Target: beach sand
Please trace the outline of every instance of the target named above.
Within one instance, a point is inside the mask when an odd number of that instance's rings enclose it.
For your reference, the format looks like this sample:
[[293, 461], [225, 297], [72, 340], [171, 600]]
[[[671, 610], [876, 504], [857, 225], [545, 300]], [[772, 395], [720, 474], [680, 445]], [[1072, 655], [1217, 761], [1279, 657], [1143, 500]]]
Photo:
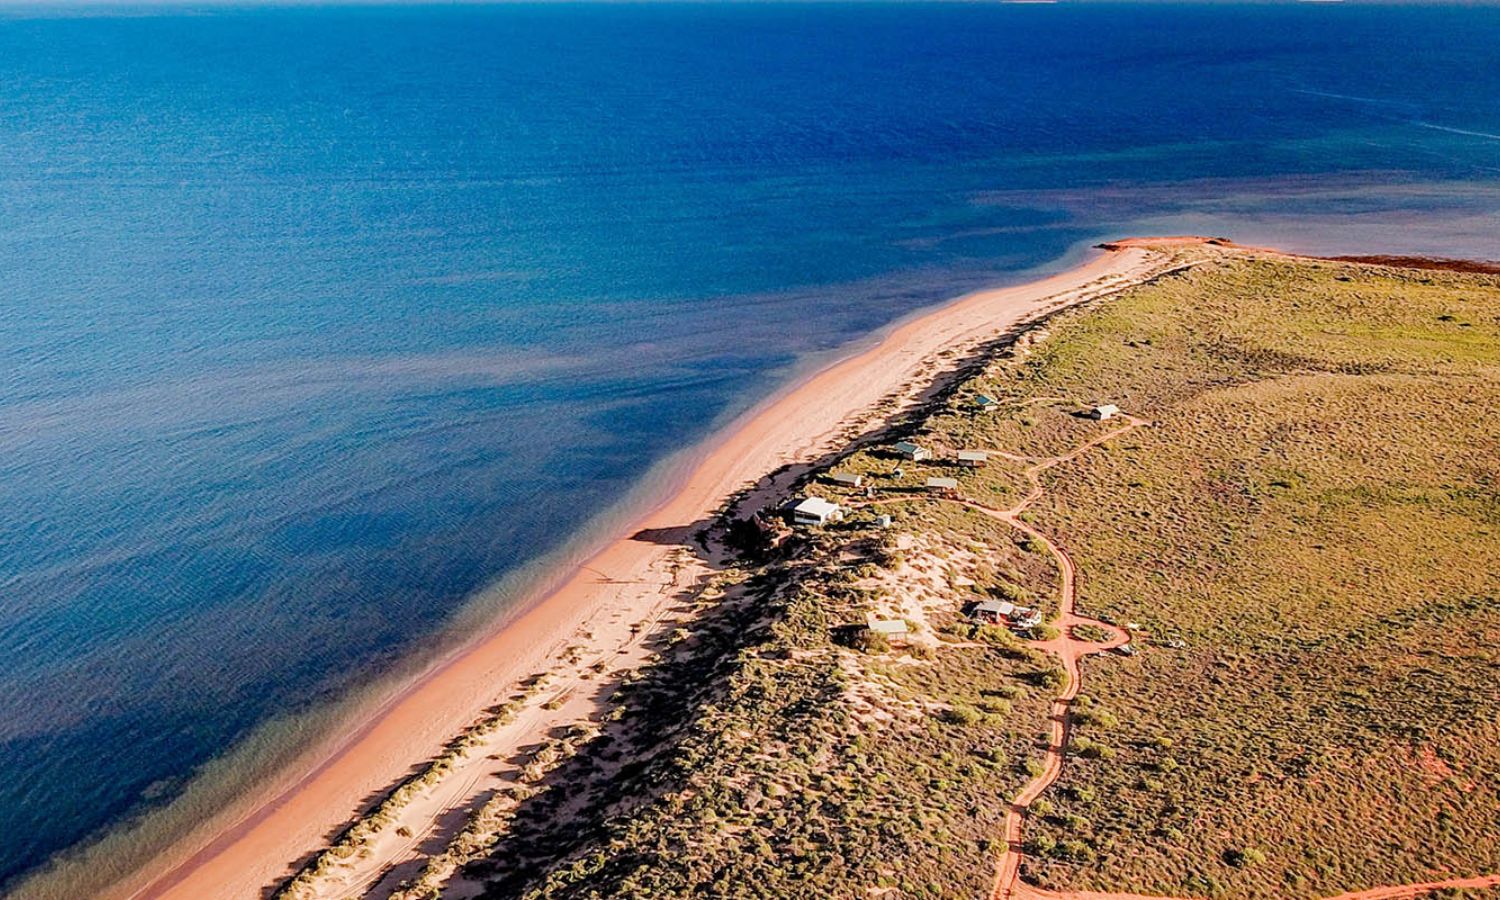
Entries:
[[697, 460], [663, 503], [605, 546], [557, 587], [495, 633], [474, 642], [418, 678], [366, 720], [307, 756], [297, 772], [243, 803], [234, 820], [213, 822], [106, 896], [200, 900], [260, 897], [289, 877], [347, 824], [486, 710], [514, 695], [519, 684], [534, 673], [549, 673], [547, 687], [516, 719], [490, 736], [482, 748], [400, 813], [405, 837], [389, 826], [369, 848], [370, 852], [318, 886], [317, 896], [363, 896], [378, 884], [378, 897], [417, 871], [436, 834], [450, 833], [468, 808], [489, 794], [496, 771], [560, 726], [581, 721], [598, 711], [603, 674], [627, 671], [651, 657], [643, 636], [681, 614], [680, 595], [707, 577], [711, 568], [687, 546], [691, 533], [736, 493], [752, 488], [751, 507], [782, 492], [799, 470], [776, 472], [789, 464], [804, 464], [878, 425], [902, 404], [911, 402], [967, 353], [1031, 318], [1129, 286], [1174, 267], [1171, 257], [1138, 240], [1094, 255], [1078, 267], [1032, 283], [971, 294], [891, 328], [875, 345], [817, 371], [750, 412], [700, 449]]

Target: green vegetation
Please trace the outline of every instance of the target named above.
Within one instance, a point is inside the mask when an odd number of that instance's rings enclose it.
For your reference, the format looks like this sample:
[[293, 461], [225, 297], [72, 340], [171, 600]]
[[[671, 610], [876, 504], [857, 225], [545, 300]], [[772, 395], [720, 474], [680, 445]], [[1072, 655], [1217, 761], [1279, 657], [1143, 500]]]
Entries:
[[1109, 631], [1099, 626], [1090, 624], [1083, 624], [1072, 627], [1072, 636], [1078, 640], [1090, 642], [1103, 642], [1108, 640], [1112, 637]]
[[[1056, 574], [1046, 561], [1027, 558], [1003, 523], [963, 508], [904, 501], [888, 505], [900, 526], [884, 532], [850, 525], [799, 534], [767, 562], [741, 565], [738, 589], [705, 609], [692, 634], [615, 694], [622, 714], [542, 780], [548, 788], [505, 805], [505, 832], [467, 846], [485, 846], [485, 860], [449, 852], [495, 897], [660, 897], [793, 895], [850, 896], [855, 885], [891, 887], [908, 896], [948, 897], [982, 894], [991, 876], [995, 844], [1009, 801], [1029, 776], [1054, 683], [1035, 677], [1041, 662], [1004, 629], [979, 630], [961, 620], [961, 606], [1003, 584], [1046, 595]], [[908, 617], [911, 635], [897, 642], [860, 626], [872, 609], [889, 618]]]
[[1092, 614], [1142, 622], [1151, 648], [1132, 658], [1086, 662], [1084, 687], [1118, 722], [1105, 736], [1091, 723], [1079, 733], [1111, 744], [1113, 759], [1075, 753], [1050, 796], [1062, 812], [1087, 816], [1078, 829], [1052, 817], [1030, 832], [1059, 846], [1067, 837], [1086, 841], [1093, 855], [1049, 854], [1027, 863], [1026, 877], [1045, 886], [1215, 897], [1315, 897], [1368, 886], [1500, 871], [1500, 651], [1500, 597], [1500, 280], [1490, 277], [1286, 262], [1232, 262], [1131, 291], [1103, 309], [1065, 318], [1015, 373], [1030, 392], [1110, 399], [1155, 424], [1055, 473], [1032, 521], [1069, 548], [1082, 573], [1079, 605]]
[[[1209, 262], [1048, 322], [1045, 337], [984, 362], [901, 432], [935, 451], [933, 462], [900, 462], [874, 446], [854, 449], [832, 467], [866, 476], [859, 490], [812, 478], [818, 493], [855, 508], [847, 521], [760, 550], [755, 527], [723, 526], [746, 557], [722, 571], [723, 594], [700, 599], [691, 632], [659, 634], [660, 660], [622, 682], [599, 731], [563, 739], [522, 787], [502, 790], [403, 896], [427, 898], [455, 867], [493, 897], [973, 897], [987, 894], [1009, 800], [1042, 771], [1050, 702], [1067, 686], [1067, 672], [1006, 629], [963, 619], [966, 604], [995, 597], [1042, 608], [1049, 622], [1030, 636], [1054, 639], [1059, 573], [1047, 546], [977, 510], [925, 496], [927, 476], [956, 477], [964, 498], [1006, 509], [1026, 495], [1028, 458], [1063, 454], [1118, 427], [1076, 415], [1089, 404], [1109, 401], [1150, 422], [1044, 473], [1045, 494], [1022, 517], [1078, 563], [1080, 612], [1140, 626], [1131, 654], [1086, 659], [1062, 776], [1026, 817], [1024, 877], [1047, 887], [1222, 898], [1320, 897], [1368, 886], [1500, 872], [1500, 604], [1500, 278], [1310, 262], [1236, 259], [1206, 251]], [[888, 637], [863, 627], [868, 617], [908, 621], [910, 634]], [[958, 449], [996, 450], [982, 469], [950, 464]], [[1002, 399], [998, 412], [974, 412], [976, 392]], [[1072, 638], [1103, 642], [1110, 632], [1080, 624]], [[873, 528], [875, 513], [891, 514], [892, 528]]]
[[337, 871], [341, 864], [360, 855], [376, 837], [394, 821], [398, 812], [418, 797], [421, 792], [445, 778], [456, 763], [480, 744], [487, 735], [512, 721], [528, 700], [545, 689], [549, 680], [546, 674], [540, 673], [529, 678], [518, 694], [506, 702], [489, 710], [446, 746], [443, 752], [414, 775], [402, 782], [378, 803], [333, 840], [329, 846], [319, 853], [275, 893], [278, 900], [288, 900], [316, 896], [316, 888], [320, 880]]

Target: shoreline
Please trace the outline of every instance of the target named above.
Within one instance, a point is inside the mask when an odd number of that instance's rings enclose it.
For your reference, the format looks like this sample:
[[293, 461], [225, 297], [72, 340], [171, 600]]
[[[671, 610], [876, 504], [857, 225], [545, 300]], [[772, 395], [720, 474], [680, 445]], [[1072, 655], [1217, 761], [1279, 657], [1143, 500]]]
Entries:
[[[445, 743], [529, 675], [554, 668], [582, 627], [615, 610], [614, 627], [583, 639], [600, 647], [622, 647], [620, 630], [657, 615], [678, 580], [680, 541], [738, 492], [787, 466], [835, 448], [858, 419], [885, 419], [883, 404], [892, 393], [924, 389], [954, 350], [969, 349], [1029, 319], [1133, 284], [1159, 273], [1166, 256], [1155, 250], [1195, 239], [1168, 239], [1115, 245], [1072, 268], [1031, 282], [971, 293], [899, 321], [871, 342], [804, 374], [671, 463], [651, 499], [620, 515], [621, 528], [605, 527], [549, 578], [539, 578], [530, 597], [479, 636], [439, 658], [359, 719], [299, 756], [300, 773], [268, 782], [263, 793], [238, 804], [241, 814], [195, 828], [173, 851], [106, 891], [103, 896], [137, 898], [252, 897], [282, 882], [411, 771], [440, 752]], [[553, 719], [576, 719], [581, 704], [574, 702]], [[642, 532], [669, 534], [669, 540], [642, 538]]]

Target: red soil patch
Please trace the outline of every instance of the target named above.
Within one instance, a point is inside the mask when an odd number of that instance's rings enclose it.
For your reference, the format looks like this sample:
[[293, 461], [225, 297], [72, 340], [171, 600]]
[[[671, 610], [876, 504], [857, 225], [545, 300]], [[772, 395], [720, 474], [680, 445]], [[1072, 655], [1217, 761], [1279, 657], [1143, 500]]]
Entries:
[[1128, 238], [1096, 245], [1099, 249], [1114, 251], [1130, 248], [1157, 248], [1187, 245], [1208, 245], [1226, 247], [1241, 247], [1229, 238], [1191, 235], [1184, 236], [1165, 236]]
[[1442, 781], [1454, 775], [1454, 771], [1445, 761], [1438, 757], [1432, 747], [1423, 747], [1417, 755], [1417, 763], [1418, 767], [1432, 777], [1433, 781]]
[[1323, 257], [1333, 261], [1403, 268], [1451, 271], [1476, 274], [1500, 274], [1500, 262], [1419, 256], [1381, 255], [1362, 255]]

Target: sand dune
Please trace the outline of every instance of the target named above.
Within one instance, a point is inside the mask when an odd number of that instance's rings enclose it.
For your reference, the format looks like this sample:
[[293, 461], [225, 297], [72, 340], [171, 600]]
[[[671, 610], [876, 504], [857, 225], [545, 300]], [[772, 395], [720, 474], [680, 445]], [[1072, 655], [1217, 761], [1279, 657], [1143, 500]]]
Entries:
[[[586, 717], [593, 699], [585, 687], [589, 662], [607, 659], [620, 668], [644, 657], [639, 625], [661, 619], [676, 586], [696, 577], [691, 556], [670, 540], [632, 539], [631, 534], [681, 535], [749, 485], [770, 494], [786, 480], [764, 481], [763, 476], [789, 463], [806, 462], [887, 416], [893, 401], [913, 397], [960, 354], [1033, 316], [1117, 290], [1173, 267], [1172, 258], [1156, 249], [1172, 241], [1120, 243], [1071, 270], [1028, 284], [974, 293], [890, 329], [877, 344], [812, 374], [760, 406], [701, 448], [695, 465], [661, 503], [510, 624], [459, 652], [405, 688], [374, 715], [307, 759], [297, 774], [247, 803], [248, 813], [210, 826], [110, 896], [183, 900], [257, 897], [292, 874], [293, 868], [415, 765], [429, 758], [485, 709], [509, 697], [521, 680], [536, 672], [552, 671], [556, 708], [531, 710], [476, 757], [481, 761], [527, 745], [554, 727]], [[387, 868], [419, 858], [418, 840], [392, 838], [378, 842], [370, 856], [356, 862], [327, 896], [357, 896], [377, 882], [388, 888]], [[420, 839], [423, 825], [474, 802], [481, 771], [454, 773], [403, 812]]]

